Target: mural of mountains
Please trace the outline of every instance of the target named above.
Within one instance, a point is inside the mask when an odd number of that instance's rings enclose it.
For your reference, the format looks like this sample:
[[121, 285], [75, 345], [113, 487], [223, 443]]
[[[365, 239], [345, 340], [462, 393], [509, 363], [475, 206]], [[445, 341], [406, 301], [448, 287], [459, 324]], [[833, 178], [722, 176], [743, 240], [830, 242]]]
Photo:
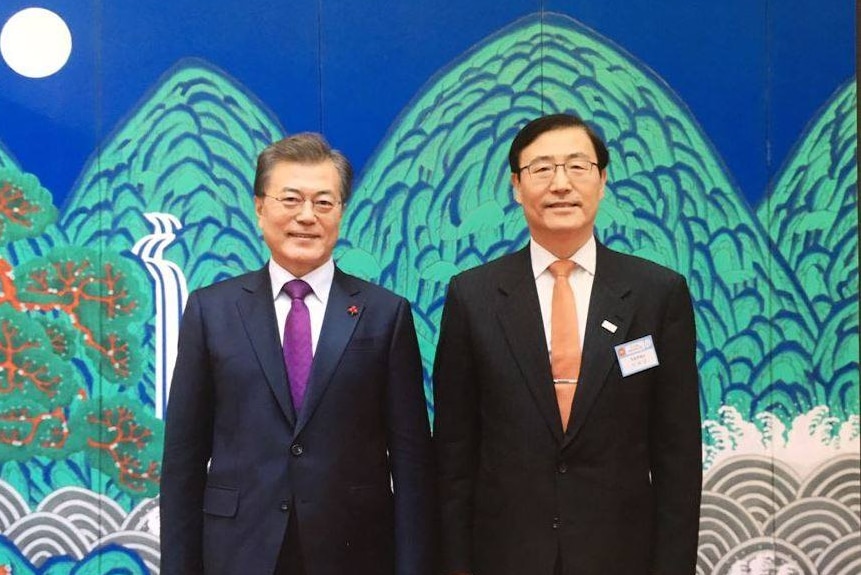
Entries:
[[[342, 268], [387, 286], [413, 301], [425, 369], [429, 376], [446, 285], [453, 274], [524, 246], [529, 236], [518, 205], [512, 200], [506, 151], [517, 130], [530, 118], [557, 111], [571, 111], [598, 125], [611, 149], [609, 185], [598, 223], [599, 237], [610, 247], [656, 260], [685, 274], [691, 286], [697, 317], [704, 418], [717, 419], [720, 406], [731, 405], [749, 421], [770, 412], [787, 421], [807, 412], [854, 423], [846, 438], [857, 446], [859, 354], [857, 167], [857, 97], [855, 79], [839, 89], [812, 120], [755, 211], [746, 203], [709, 140], [682, 101], [644, 63], [569, 17], [544, 13], [524, 18], [475, 46], [429, 80], [395, 122], [364, 171], [346, 213], [336, 256]], [[198, 59], [184, 59], [166, 73], [88, 161], [56, 223], [38, 237], [0, 246], [0, 255], [16, 266], [59, 246], [113, 250], [137, 262], [129, 248], [152, 231], [146, 212], [168, 213], [183, 224], [165, 255], [182, 269], [191, 289], [259, 266], [267, 256], [254, 221], [251, 188], [257, 152], [284, 133], [273, 113], [226, 73]], [[781, 566], [805, 566], [806, 572], [855, 573], [859, 558], [853, 547], [858, 529], [858, 456], [852, 454], [798, 476], [773, 457], [727, 459], [714, 468], [706, 481], [698, 573], [735, 573], [747, 569], [763, 550], [776, 549]], [[4, 477], [21, 490], [0, 489], [0, 502], [11, 510], [0, 530], [0, 566], [35, 575], [90, 572], [157, 573], [156, 500], [137, 501], [120, 492], [78, 453], [65, 462], [36, 461], [30, 465], [5, 464]], [[135, 394], [150, 407], [155, 369], [152, 319], [141, 352], [149, 359]], [[19, 169], [12, 155], [0, 142], [0, 169]], [[97, 487], [97, 496], [74, 487], [78, 484]]]
[[128, 119], [121, 124], [83, 172], [58, 223], [75, 245], [97, 245], [118, 251], [128, 250], [137, 240], [152, 230], [143, 213], [166, 212], [178, 217], [184, 227], [177, 232], [178, 239], [164, 254], [180, 266], [192, 288], [259, 266], [265, 257], [253, 215], [252, 186], [257, 153], [284, 133], [273, 114], [223, 72], [202, 61], [186, 58], [165, 74]]
[[[681, 100], [645, 64], [567, 16], [547, 14], [525, 17], [482, 42], [433, 77], [396, 121], [364, 171], [347, 211], [336, 255], [342, 268], [387, 286], [413, 301], [426, 373], [431, 367], [446, 283], [453, 274], [523, 246], [529, 237], [519, 207], [511, 198], [506, 151], [519, 126], [540, 114], [569, 110], [597, 124], [612, 150], [608, 190], [598, 222], [599, 236], [608, 246], [656, 260], [681, 272], [690, 280], [697, 316], [704, 417], [714, 418], [720, 405], [732, 405], [748, 418], [767, 410], [787, 420], [820, 404], [842, 417], [858, 413], [858, 295], [855, 138], [855, 84], [850, 82], [827, 103], [801, 140], [763, 205], [755, 213], [746, 203], [708, 139]], [[19, 258], [42, 249], [40, 242], [95, 246], [124, 252], [150, 231], [145, 212], [169, 212], [184, 225], [165, 255], [183, 269], [191, 288], [259, 266], [266, 256], [253, 217], [251, 190], [256, 153], [284, 133], [272, 113], [225, 74], [205, 62], [188, 58], [170, 69], [86, 166], [55, 228], [27, 245], [9, 248]]]
[[[704, 415], [711, 418], [722, 404], [731, 404], [750, 417], [766, 409], [786, 419], [823, 403], [839, 414], [857, 413], [857, 346], [844, 362], [854, 367], [855, 394], [833, 387], [822, 370], [815, 368], [816, 344], [833, 345], [819, 337], [819, 319], [806, 290], [806, 280], [773, 244], [760, 220], [743, 199], [709, 141], [683, 103], [653, 72], [614, 44], [566, 16], [545, 14], [526, 17], [480, 44], [432, 78], [395, 123], [366, 170], [347, 212], [339, 261], [347, 270], [379, 281], [415, 302], [425, 368], [430, 370], [446, 284], [451, 275], [524, 245], [529, 237], [518, 206], [512, 199], [506, 164], [508, 147], [517, 130], [529, 119], [556, 111], [571, 111], [599, 125], [611, 151], [608, 190], [597, 225], [601, 239], [611, 247], [659, 261], [685, 274], [691, 286], [697, 315]], [[844, 114], [838, 149], [854, 150], [854, 116]], [[857, 314], [843, 326], [847, 332], [858, 329]], [[843, 181], [854, 189], [858, 178], [847, 173]], [[797, 204], [792, 213], [802, 213], [809, 208]], [[827, 254], [829, 244], [817, 249]]]

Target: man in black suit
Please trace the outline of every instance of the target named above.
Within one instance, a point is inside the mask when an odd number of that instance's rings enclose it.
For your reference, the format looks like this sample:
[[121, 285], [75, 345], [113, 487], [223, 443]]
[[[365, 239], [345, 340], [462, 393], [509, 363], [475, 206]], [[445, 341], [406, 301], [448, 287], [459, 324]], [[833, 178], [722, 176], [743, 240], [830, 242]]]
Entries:
[[316, 134], [300, 134], [272, 144], [259, 155], [254, 187], [256, 216], [272, 258], [264, 268], [191, 293], [183, 318], [167, 414], [161, 497], [162, 575], [345, 575], [430, 575], [433, 549], [433, 458], [417, 339], [408, 301], [385, 290], [339, 271], [332, 258], [344, 206], [350, 192], [352, 173], [348, 160]]
[[681, 275], [646, 260], [612, 251], [596, 241], [592, 231], [607, 179], [608, 149], [594, 131], [575, 116], [560, 114], [532, 120], [514, 138], [509, 156], [515, 200], [521, 205], [531, 236], [528, 247], [452, 278], [444, 309], [434, 371], [435, 429], [441, 516], [442, 562], [444, 574], [505, 575], [690, 575], [695, 572], [701, 481], [701, 446], [694, 317], [687, 284]]

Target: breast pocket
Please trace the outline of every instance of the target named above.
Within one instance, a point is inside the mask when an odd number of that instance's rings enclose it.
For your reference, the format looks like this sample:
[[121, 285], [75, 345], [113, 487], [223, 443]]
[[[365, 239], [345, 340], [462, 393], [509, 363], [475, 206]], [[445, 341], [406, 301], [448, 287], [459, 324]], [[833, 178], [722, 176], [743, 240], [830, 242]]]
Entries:
[[379, 349], [384, 345], [384, 341], [382, 337], [353, 337], [349, 342], [345, 351], [362, 351]]

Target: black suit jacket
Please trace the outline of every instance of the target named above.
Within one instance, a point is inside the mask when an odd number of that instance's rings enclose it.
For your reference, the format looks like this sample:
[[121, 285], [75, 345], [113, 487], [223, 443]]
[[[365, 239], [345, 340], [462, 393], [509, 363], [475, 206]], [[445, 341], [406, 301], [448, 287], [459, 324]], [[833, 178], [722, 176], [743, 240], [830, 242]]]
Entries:
[[289, 521], [297, 517], [306, 568], [311, 575], [375, 574], [427, 574], [432, 570], [433, 460], [419, 352], [409, 304], [401, 297], [336, 269], [302, 412], [297, 416], [292, 405], [276, 322], [268, 268], [192, 292], [182, 319], [178, 355], [167, 414], [161, 497], [161, 575], [268, 575], [273, 572]]
[[[434, 371], [435, 431], [441, 512], [443, 572], [465, 570], [480, 575], [552, 575], [557, 556], [562, 557], [566, 573], [581, 575], [690, 575], [695, 572], [701, 481], [701, 443], [694, 319], [690, 297], [684, 277], [653, 263], [599, 246], [583, 349], [581, 373], [568, 431], [564, 434], [553, 387], [548, 351], [528, 248], [456, 276], [451, 280], [443, 315]], [[653, 337], [660, 365], [623, 378], [613, 346], [648, 335]], [[605, 320], [617, 326], [615, 333], [601, 326]]]

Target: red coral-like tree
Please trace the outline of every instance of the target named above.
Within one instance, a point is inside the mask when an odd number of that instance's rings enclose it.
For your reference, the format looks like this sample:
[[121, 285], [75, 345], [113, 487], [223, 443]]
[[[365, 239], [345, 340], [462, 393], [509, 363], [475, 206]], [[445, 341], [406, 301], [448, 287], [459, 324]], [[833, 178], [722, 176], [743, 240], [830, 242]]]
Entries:
[[[162, 425], [130, 390], [134, 390], [142, 375], [141, 341], [146, 303], [144, 274], [139, 267], [119, 254], [82, 247], [64, 246], [52, 248], [14, 265], [11, 257], [0, 256], [0, 461], [27, 461], [35, 456], [60, 460], [76, 452], [85, 452], [91, 465], [100, 469], [115, 481], [119, 488], [131, 494], [154, 495], [158, 489]], [[0, 243], [7, 244], [23, 238], [38, 238], [57, 218], [50, 196], [34, 176], [7, 169], [0, 171]]]

